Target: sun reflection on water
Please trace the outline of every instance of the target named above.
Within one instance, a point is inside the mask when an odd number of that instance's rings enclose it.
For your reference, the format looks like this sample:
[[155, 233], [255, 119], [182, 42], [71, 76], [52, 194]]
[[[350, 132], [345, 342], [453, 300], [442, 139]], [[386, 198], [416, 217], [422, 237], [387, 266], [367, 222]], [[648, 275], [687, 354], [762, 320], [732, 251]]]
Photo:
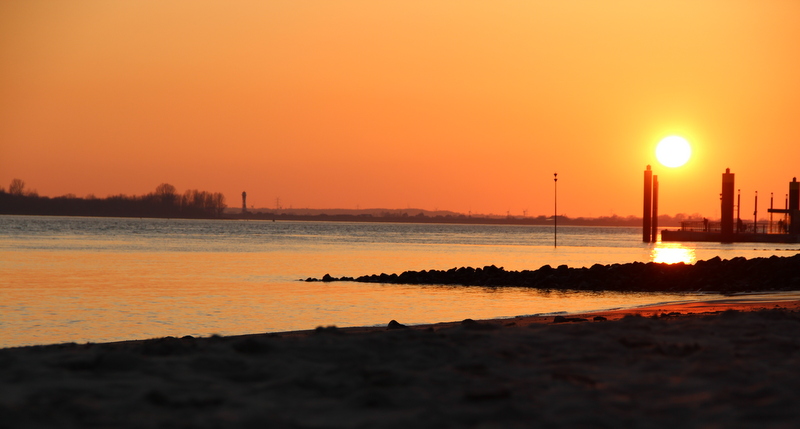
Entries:
[[658, 263], [662, 263], [673, 264], [682, 262], [686, 264], [694, 264], [696, 261], [695, 249], [686, 247], [679, 243], [659, 243], [651, 250], [651, 261]]

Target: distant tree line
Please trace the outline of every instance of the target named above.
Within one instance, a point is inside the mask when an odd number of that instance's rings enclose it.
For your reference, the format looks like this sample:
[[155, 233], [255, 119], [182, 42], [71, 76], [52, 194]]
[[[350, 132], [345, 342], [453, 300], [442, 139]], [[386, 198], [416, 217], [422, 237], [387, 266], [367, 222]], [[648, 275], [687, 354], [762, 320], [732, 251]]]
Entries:
[[13, 179], [8, 191], [0, 187], [0, 214], [49, 215], [80, 216], [156, 217], [207, 218], [221, 217], [226, 207], [224, 194], [195, 190], [187, 190], [182, 194], [178, 194], [175, 187], [166, 183], [159, 185], [154, 192], [141, 196], [116, 195], [103, 198], [96, 198], [91, 195], [83, 198], [70, 194], [58, 197], [40, 197], [36, 191], [26, 190], [24, 180]]

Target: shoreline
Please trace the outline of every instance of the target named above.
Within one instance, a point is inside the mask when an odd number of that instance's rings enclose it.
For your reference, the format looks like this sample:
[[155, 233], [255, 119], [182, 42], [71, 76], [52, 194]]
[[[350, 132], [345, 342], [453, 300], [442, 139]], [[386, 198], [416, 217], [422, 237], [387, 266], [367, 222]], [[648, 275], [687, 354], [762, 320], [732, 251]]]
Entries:
[[800, 418], [800, 409], [792, 405], [800, 401], [800, 300], [751, 300], [744, 298], [667, 304], [562, 316], [524, 316], [511, 319], [470, 320], [404, 327], [394, 322], [391, 326], [346, 328], [322, 327], [313, 330], [203, 338], [163, 338], [95, 344], [61, 344], [0, 349], [0, 427], [328, 427], [332, 428], [405, 427], [792, 427]]
[[[631, 308], [602, 310], [585, 312], [533, 315], [524, 315], [505, 318], [498, 318], [455, 321], [405, 325], [398, 321], [402, 328], [414, 330], [435, 330], [460, 326], [474, 322], [499, 326], [515, 326], [526, 327], [532, 325], [547, 325], [556, 323], [576, 323], [610, 321], [616, 321], [626, 317], [663, 318], [714, 316], [726, 311], [749, 312], [775, 309], [800, 312], [800, 299], [793, 298], [757, 300], [747, 299], [747, 294], [738, 296], [695, 301], [655, 304]], [[326, 329], [349, 334], [359, 334], [381, 332], [398, 328], [392, 328], [388, 324], [380, 326], [337, 327], [331, 326], [311, 329], [260, 334], [247, 334], [231, 336], [237, 338], [243, 338], [253, 335], [268, 335], [280, 337], [296, 337], [312, 335]], [[567, 319], [567, 322], [553, 322], [558, 315]], [[569, 319], [585, 319], [584, 321], [570, 320]], [[598, 317], [606, 320], [594, 320]]]
[[576, 324], [614, 321], [633, 317], [657, 319], [662, 318], [693, 318], [719, 315], [724, 312], [753, 312], [769, 310], [778, 310], [800, 313], [800, 299], [793, 298], [781, 299], [751, 300], [744, 294], [740, 297], [656, 304], [635, 307], [571, 313], [561, 312], [486, 319], [466, 319], [459, 321], [448, 321], [406, 325], [393, 319], [385, 325], [340, 327], [333, 325], [300, 330], [226, 335], [214, 335], [203, 337], [184, 336], [179, 338], [173, 336], [103, 342], [94, 342], [78, 343], [72, 342], [3, 347], [0, 351], [17, 349], [63, 347], [89, 347], [111, 345], [132, 345], [165, 340], [194, 340], [203, 341], [219, 339], [232, 340], [260, 337], [281, 338], [296, 338], [312, 336], [324, 332], [335, 332], [341, 334], [372, 334], [401, 329], [434, 332], [438, 330], [470, 325], [475, 323], [497, 327], [528, 327], [532, 325]]
[[[489, 324], [496, 326], [513, 326], [548, 325], [552, 324], [609, 321], [615, 321], [628, 317], [661, 318], [713, 316], [726, 311], [749, 312], [775, 309], [800, 312], [800, 297], [789, 297], [782, 299], [767, 298], [754, 300], [743, 294], [701, 300], [651, 304], [629, 308], [619, 308], [581, 312], [559, 312], [484, 319], [466, 319], [459, 321], [448, 321], [414, 324], [404, 324], [399, 321], [393, 320], [381, 325], [340, 327], [333, 325], [298, 330], [224, 335], [198, 336], [184, 336], [179, 339], [205, 340], [214, 339], [243, 339], [266, 336], [276, 338], [306, 337], [324, 331], [333, 331], [345, 334], [368, 334], [400, 329], [436, 331], [472, 323]], [[175, 339], [179, 337], [167, 336], [150, 338], [100, 342], [70, 342], [0, 347], [0, 351], [28, 348], [69, 347], [136, 344], [168, 339]], [[564, 322], [553, 321], [559, 316], [568, 319]]]

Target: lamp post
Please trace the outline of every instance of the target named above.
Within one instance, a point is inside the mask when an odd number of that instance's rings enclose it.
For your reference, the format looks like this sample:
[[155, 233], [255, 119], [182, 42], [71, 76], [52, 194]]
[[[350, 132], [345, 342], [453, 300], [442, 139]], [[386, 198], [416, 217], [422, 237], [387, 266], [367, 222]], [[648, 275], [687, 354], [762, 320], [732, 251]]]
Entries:
[[557, 247], [557, 173], [554, 173], [554, 247]]

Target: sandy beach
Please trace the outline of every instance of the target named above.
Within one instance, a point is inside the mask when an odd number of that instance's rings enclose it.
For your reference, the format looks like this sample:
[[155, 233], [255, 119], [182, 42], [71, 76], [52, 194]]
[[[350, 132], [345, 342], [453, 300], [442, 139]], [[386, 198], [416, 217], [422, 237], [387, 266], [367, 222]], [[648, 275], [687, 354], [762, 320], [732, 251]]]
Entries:
[[409, 427], [694, 427], [713, 428], [746, 427], [795, 427], [800, 420], [800, 375], [799, 301], [753, 302], [743, 299], [658, 306], [581, 315], [528, 317], [483, 321], [465, 321], [408, 327], [396, 322], [380, 328], [326, 328], [292, 333], [200, 338], [170, 338], [102, 344], [69, 344], [1, 349], [0, 354], [0, 428], [39, 427], [252, 427], [328, 428]]

